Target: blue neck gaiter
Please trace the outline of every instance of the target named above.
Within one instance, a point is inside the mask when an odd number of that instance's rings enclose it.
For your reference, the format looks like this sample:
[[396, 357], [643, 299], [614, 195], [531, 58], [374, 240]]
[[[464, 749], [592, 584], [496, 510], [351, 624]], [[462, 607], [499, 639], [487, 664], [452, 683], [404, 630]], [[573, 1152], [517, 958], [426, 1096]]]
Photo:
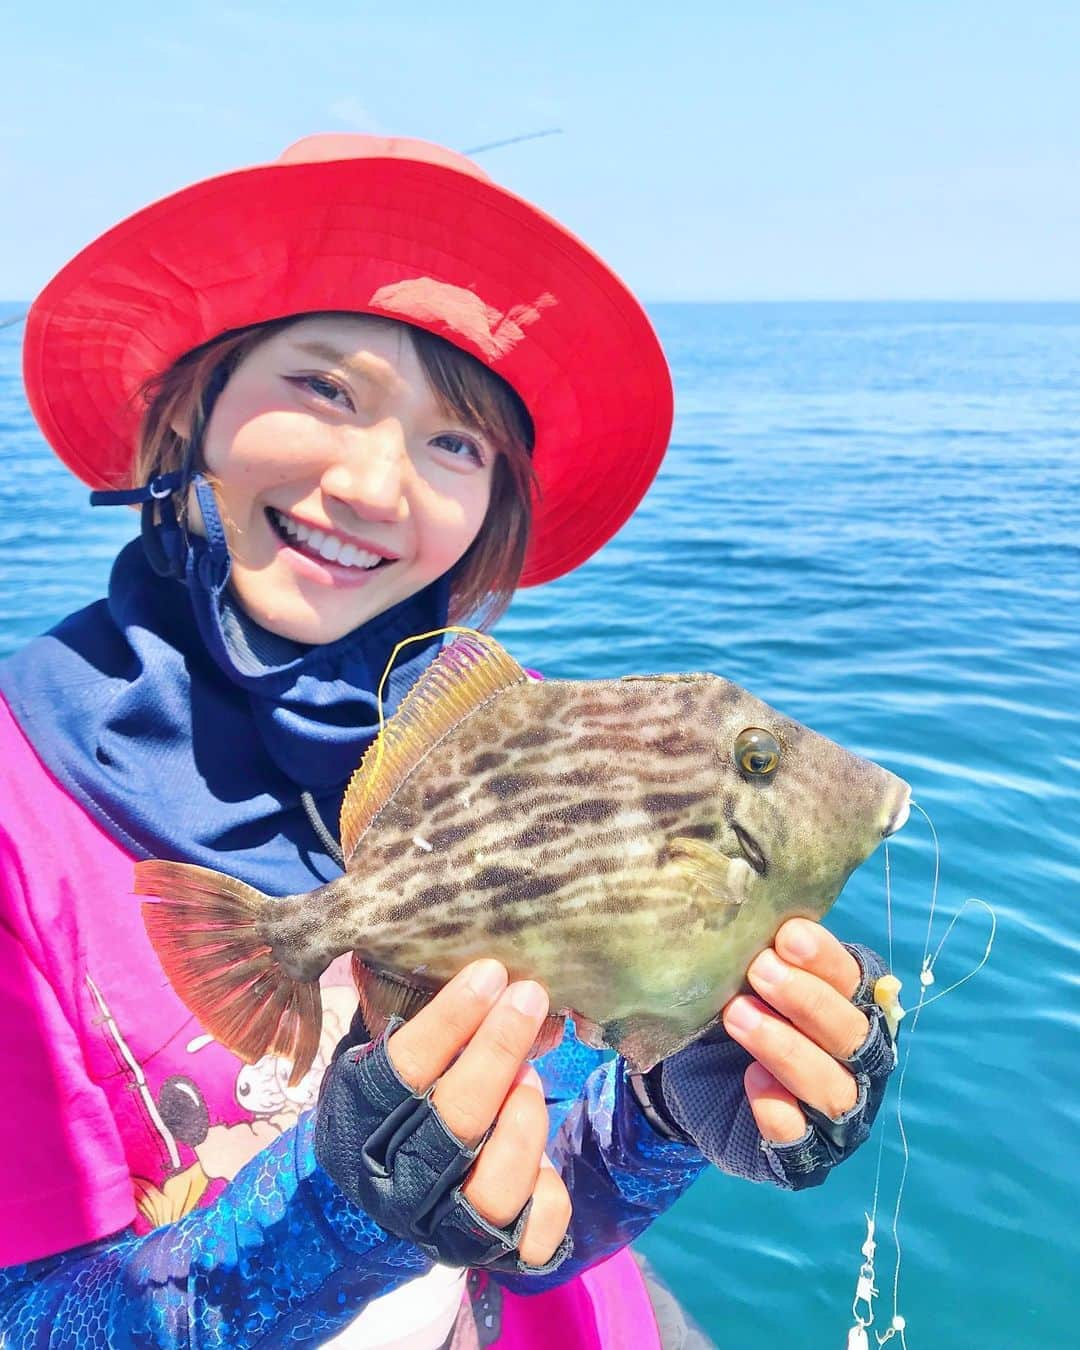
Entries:
[[[124, 547], [113, 568], [107, 598], [73, 615], [0, 666], [0, 691], [45, 765], [116, 841], [139, 857], [163, 857], [220, 869], [274, 896], [303, 892], [341, 873], [320, 842], [300, 798], [310, 791], [330, 832], [334, 836], [344, 788], [379, 726], [376, 689], [397, 642], [446, 625], [450, 586], [446, 576], [336, 642], [311, 648], [269, 633], [244, 614], [228, 593], [229, 562], [217, 514], [207, 489], [208, 539], [188, 537], [182, 580], [154, 571], [139, 540]], [[387, 682], [384, 703], [387, 719], [441, 646], [440, 637], [406, 647]]]

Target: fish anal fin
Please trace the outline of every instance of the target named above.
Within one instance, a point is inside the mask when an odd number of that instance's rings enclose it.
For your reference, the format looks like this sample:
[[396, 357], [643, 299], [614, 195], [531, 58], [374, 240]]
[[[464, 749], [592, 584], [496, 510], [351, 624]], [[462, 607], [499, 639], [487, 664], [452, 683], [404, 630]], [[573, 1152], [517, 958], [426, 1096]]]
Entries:
[[391, 1017], [398, 1016], [407, 1021], [432, 999], [436, 989], [366, 966], [354, 952], [352, 960], [352, 974], [359, 997], [361, 1015], [373, 1040], [383, 1033]]
[[270, 1051], [292, 1060], [291, 1086], [295, 1086], [310, 1068], [318, 1049], [322, 1017], [317, 981], [298, 980], [283, 969], [265, 935], [265, 918], [276, 902], [249, 885], [211, 869], [158, 860], [135, 863], [135, 892], [160, 898], [141, 906], [146, 930], [165, 973], [177, 994], [206, 1030], [246, 1063], [254, 1063]]
[[438, 655], [403, 699], [397, 711], [365, 753], [345, 792], [340, 819], [341, 845], [347, 867], [366, 829], [428, 753], [460, 722], [503, 691], [530, 680], [525, 671], [494, 639], [477, 631], [461, 635]]
[[606, 1048], [603, 1027], [595, 1021], [575, 1011], [573, 1015], [576, 1038], [583, 1044], [595, 1049]]
[[690, 884], [704, 892], [711, 900], [728, 905], [741, 905], [746, 896], [746, 888], [753, 870], [744, 859], [730, 857], [705, 841], [689, 837], [676, 837], [671, 840], [668, 847], [668, 857], [670, 862]]
[[[403, 977], [369, 967], [354, 953], [352, 960], [352, 974], [359, 997], [361, 1015], [371, 1037], [376, 1038], [383, 1033], [391, 1017], [398, 1016], [407, 1021], [433, 998], [437, 990], [432, 987], [414, 983]], [[561, 1045], [565, 1029], [565, 1015], [558, 1014], [546, 1016], [526, 1057], [536, 1059]]]

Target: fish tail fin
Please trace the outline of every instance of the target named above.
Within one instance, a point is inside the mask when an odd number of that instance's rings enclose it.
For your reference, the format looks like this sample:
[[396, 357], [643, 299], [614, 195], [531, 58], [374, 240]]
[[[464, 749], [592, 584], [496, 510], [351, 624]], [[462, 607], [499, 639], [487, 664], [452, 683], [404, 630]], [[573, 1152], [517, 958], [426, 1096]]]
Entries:
[[322, 1025], [322, 1007], [318, 980], [302, 981], [287, 973], [267, 939], [267, 911], [276, 902], [251, 886], [213, 870], [188, 864], [149, 859], [135, 864], [135, 891], [159, 898], [142, 906], [146, 929], [166, 975], [179, 997], [213, 1036], [242, 1059], [251, 1064], [270, 1051], [292, 1061], [291, 1086], [295, 1086], [308, 1071], [318, 1050]]

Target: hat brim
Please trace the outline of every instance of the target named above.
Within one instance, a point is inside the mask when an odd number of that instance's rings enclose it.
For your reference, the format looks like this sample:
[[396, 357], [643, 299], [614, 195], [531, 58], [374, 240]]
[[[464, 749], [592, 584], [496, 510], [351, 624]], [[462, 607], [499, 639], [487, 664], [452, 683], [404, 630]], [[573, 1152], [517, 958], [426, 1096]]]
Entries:
[[24, 375], [30, 406], [47, 440], [66, 464], [92, 488], [128, 485], [140, 414], [138, 388], [186, 352], [231, 329], [305, 312], [357, 311], [415, 323], [469, 351], [505, 378], [523, 399], [535, 423], [534, 467], [539, 487], [522, 585], [538, 584], [569, 571], [594, 553], [629, 517], [654, 477], [668, 443], [673, 412], [670, 375], [659, 342], [639, 302], [597, 256], [549, 216], [493, 183], [439, 164], [388, 157], [258, 166], [206, 180], [152, 204], [93, 241], [52, 280], [30, 309], [24, 349]]

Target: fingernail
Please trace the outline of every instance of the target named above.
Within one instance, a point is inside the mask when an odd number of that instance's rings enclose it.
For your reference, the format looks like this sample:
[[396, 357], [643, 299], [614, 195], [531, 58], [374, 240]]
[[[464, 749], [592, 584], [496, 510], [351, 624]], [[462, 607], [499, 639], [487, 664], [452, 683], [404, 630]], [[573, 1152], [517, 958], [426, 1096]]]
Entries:
[[497, 961], [490, 959], [482, 959], [471, 964], [464, 973], [466, 986], [480, 998], [493, 999], [500, 994], [506, 985], [508, 977], [504, 967]]
[[756, 1061], [752, 1061], [747, 1067], [744, 1073], [744, 1085], [748, 1093], [762, 1095], [775, 1085], [776, 1081], [768, 1070], [762, 1065]]
[[510, 986], [507, 997], [509, 1004], [527, 1017], [536, 1018], [546, 1015], [548, 1008], [548, 997], [543, 988], [535, 981], [520, 981]]
[[520, 1086], [527, 1085], [536, 1089], [543, 1094], [544, 1090], [543, 1082], [535, 1068], [527, 1061], [519, 1069], [515, 1077], [515, 1083]]
[[801, 960], [806, 960], [812, 957], [817, 949], [816, 937], [812, 929], [803, 923], [789, 923], [783, 931], [782, 944], [792, 956]]
[[791, 971], [787, 965], [778, 959], [774, 951], [770, 948], [759, 954], [752, 964], [750, 972], [755, 984], [773, 987], [779, 987], [789, 978]]
[[752, 1001], [743, 997], [737, 997], [728, 1006], [723, 1019], [725, 1025], [740, 1031], [748, 1032], [757, 1027], [761, 1020], [761, 1013]]

